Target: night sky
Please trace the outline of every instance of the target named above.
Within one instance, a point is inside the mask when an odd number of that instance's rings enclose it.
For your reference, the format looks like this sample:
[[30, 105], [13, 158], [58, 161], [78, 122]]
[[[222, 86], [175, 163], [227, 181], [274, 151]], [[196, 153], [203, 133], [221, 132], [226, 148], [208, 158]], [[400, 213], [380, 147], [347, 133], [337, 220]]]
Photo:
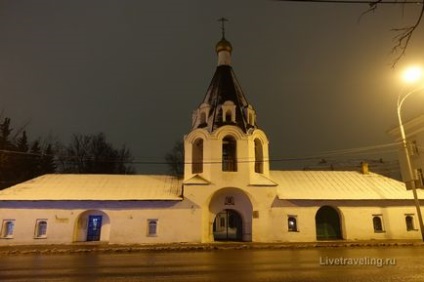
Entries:
[[[259, 127], [269, 135], [271, 159], [301, 158], [318, 155], [325, 156], [328, 151], [340, 151], [387, 144], [394, 142], [386, 131], [397, 125], [396, 98], [403, 88], [398, 77], [404, 65], [424, 63], [423, 26], [416, 32], [405, 55], [395, 67], [391, 67], [395, 56], [390, 53], [396, 33], [391, 29], [413, 24], [421, 6], [385, 5], [359, 19], [368, 6], [364, 5], [298, 3], [256, 0], [158, 1], [98, 1], [94, 0], [50, 1], [0, 0], [0, 110], [11, 119], [15, 128], [27, 124], [30, 139], [51, 135], [66, 144], [74, 133], [92, 134], [102, 132], [118, 147], [124, 144], [130, 148], [137, 162], [164, 162], [164, 155], [191, 130], [191, 114], [203, 98], [216, 67], [215, 45], [221, 37], [219, 17], [227, 17], [226, 38], [233, 44], [232, 65], [247, 98], [257, 111]], [[404, 105], [404, 119], [423, 112], [424, 98], [417, 95]], [[136, 165], [139, 173], [166, 172], [166, 165]], [[292, 168], [298, 165], [297, 161], [272, 162], [271, 168]], [[369, 151], [367, 157], [397, 157], [395, 153]], [[362, 153], [341, 156], [348, 159], [361, 158]]]

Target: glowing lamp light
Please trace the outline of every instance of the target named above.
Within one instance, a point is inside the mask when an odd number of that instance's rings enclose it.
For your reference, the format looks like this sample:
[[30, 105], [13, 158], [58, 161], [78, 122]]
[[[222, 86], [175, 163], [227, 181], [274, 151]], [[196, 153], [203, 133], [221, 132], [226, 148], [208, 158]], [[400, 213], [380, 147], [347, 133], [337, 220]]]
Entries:
[[413, 83], [419, 80], [423, 77], [423, 71], [421, 67], [415, 66], [407, 69], [406, 70], [403, 74], [403, 80], [408, 83]]

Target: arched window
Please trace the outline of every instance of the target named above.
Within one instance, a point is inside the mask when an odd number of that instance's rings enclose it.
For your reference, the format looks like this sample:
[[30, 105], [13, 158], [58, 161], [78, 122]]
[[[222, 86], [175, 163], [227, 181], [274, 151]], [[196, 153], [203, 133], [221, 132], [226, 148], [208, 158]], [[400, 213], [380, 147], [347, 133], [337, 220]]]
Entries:
[[262, 143], [259, 139], [255, 139], [254, 143], [255, 149], [255, 172], [258, 173], [263, 173], [263, 148]]
[[230, 123], [228, 122], [232, 122], [232, 114], [231, 110], [227, 110], [225, 114], [225, 122]]
[[248, 117], [249, 115], [248, 122], [249, 124], [254, 125], [254, 122], [253, 115], [254, 114], [250, 113], [249, 113]]
[[237, 167], [236, 148], [236, 141], [233, 137], [229, 136], [228, 136], [223, 139], [222, 150], [222, 170], [225, 171], [237, 171]]
[[382, 219], [380, 215], [375, 215], [377, 216], [373, 216], [373, 224], [374, 232], [384, 232], [383, 228]]
[[2, 232], [1, 237], [6, 238], [13, 238], [14, 226], [14, 220], [4, 220], [3, 223], [2, 228]]
[[203, 171], [203, 139], [199, 138], [195, 140], [192, 147], [192, 173], [202, 173]]
[[228, 100], [223, 103], [221, 108], [222, 118], [222, 122], [227, 123], [231, 123], [235, 121], [235, 116], [236, 106], [233, 101]]
[[36, 224], [35, 235], [36, 238], [45, 238], [47, 235], [47, 221], [45, 220], [37, 220]]
[[203, 111], [200, 115], [200, 123], [201, 125], [206, 124], [206, 113], [204, 112]]
[[288, 216], [288, 231], [290, 232], [294, 232], [298, 231], [297, 226], [297, 221], [296, 216]]
[[157, 221], [159, 220], [155, 219], [148, 219], [148, 234], [146, 235], [151, 236], [157, 236]]
[[408, 214], [405, 218], [406, 227], [407, 231], [415, 230], [414, 227], [413, 216], [409, 215]]

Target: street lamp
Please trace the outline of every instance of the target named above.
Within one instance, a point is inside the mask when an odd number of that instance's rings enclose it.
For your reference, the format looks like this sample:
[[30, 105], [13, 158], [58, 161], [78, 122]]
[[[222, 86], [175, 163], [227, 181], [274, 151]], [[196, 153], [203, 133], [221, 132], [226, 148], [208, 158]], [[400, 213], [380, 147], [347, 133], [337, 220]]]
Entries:
[[[404, 178], [406, 186], [412, 190], [420, 228], [422, 239], [424, 242], [424, 225], [420, 206], [415, 185], [412, 166], [408, 149], [406, 137], [401, 115], [401, 109], [403, 104], [407, 98], [411, 95], [420, 91], [424, 89], [424, 87], [419, 87], [403, 95], [400, 93], [397, 100], [397, 112], [402, 143], [402, 147], [405, 157], [407, 169], [407, 176]], [[415, 67], [407, 70], [404, 74], [404, 80], [408, 82], [412, 82], [416, 81], [422, 77], [421, 69]]]
[[423, 72], [421, 67], [417, 66], [412, 66], [405, 70], [403, 74], [403, 80], [408, 83], [412, 83], [416, 82], [422, 78], [423, 76]]

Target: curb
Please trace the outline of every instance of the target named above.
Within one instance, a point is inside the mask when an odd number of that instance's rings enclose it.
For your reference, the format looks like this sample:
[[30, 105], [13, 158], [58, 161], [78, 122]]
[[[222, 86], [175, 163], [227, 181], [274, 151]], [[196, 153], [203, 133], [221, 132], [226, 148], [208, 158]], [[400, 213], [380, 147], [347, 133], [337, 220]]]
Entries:
[[100, 243], [81, 243], [57, 245], [16, 245], [0, 246], [0, 255], [25, 255], [72, 254], [109, 253], [124, 253], [147, 252], [174, 252], [197, 251], [214, 251], [237, 250], [270, 250], [293, 249], [320, 248], [369, 248], [420, 247], [424, 247], [424, 242], [415, 240], [413, 241], [365, 241], [339, 242], [335, 241], [300, 243], [288, 243], [290, 242], [278, 243], [235, 242], [194, 243], [149, 244], [136, 244], [128, 245]]

